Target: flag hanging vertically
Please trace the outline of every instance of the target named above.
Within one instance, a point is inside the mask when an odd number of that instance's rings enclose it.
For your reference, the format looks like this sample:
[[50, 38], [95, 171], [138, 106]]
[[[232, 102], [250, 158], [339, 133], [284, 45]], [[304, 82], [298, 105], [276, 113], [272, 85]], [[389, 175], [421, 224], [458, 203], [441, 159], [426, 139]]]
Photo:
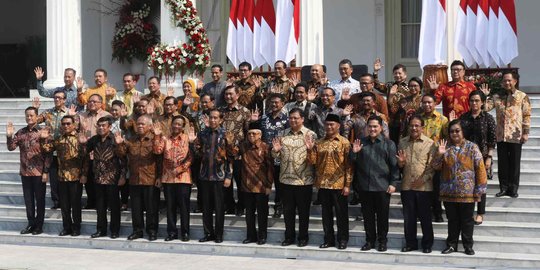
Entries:
[[272, 0], [257, 0], [262, 2], [261, 32], [260, 39], [260, 45], [259, 50], [265, 60], [269, 65], [273, 65], [276, 60], [275, 53], [275, 26], [276, 20], [274, 6]]
[[[237, 6], [237, 23], [236, 44], [235, 44], [237, 55], [238, 63], [245, 61], [244, 52], [244, 45], [243, 47], [244, 41], [244, 11], [245, 1], [247, 0], [238, 0]], [[239, 67], [236, 64], [235, 67]]]
[[275, 37], [276, 51], [276, 60], [282, 60], [287, 63], [295, 57], [297, 51], [298, 45], [300, 18], [300, 0], [277, 0], [276, 17], [276, 28], [275, 32], [276, 38]]
[[243, 12], [244, 23], [243, 28], [244, 33], [243, 38], [244, 39], [243, 46], [244, 47], [243, 51], [244, 61], [254, 65], [253, 52], [253, 39], [254, 19], [254, 15], [253, 11], [254, 5], [254, 0], [245, 0], [245, 4]]
[[489, 0], [479, 0], [478, 5], [477, 13], [475, 43], [475, 47], [479, 55], [480, 64], [486, 67], [489, 67], [492, 61], [488, 51], [488, 46], [487, 46], [489, 30]]
[[498, 23], [499, 4], [500, 0], [489, 0], [489, 14], [488, 33], [488, 37], [487, 46], [490, 57], [493, 62], [489, 64], [494, 64], [498, 66], [505, 66], [500, 59], [499, 55], [497, 51], [498, 29]]
[[469, 66], [475, 63], [479, 64], [482, 63], [480, 56], [475, 46], [476, 38], [476, 33], [478, 4], [479, 0], [467, 0], [467, 12], [466, 17], [467, 17], [466, 40], [466, 47], [472, 57], [475, 62], [467, 64]]
[[516, 16], [515, 11], [515, 5], [514, 0], [502, 0], [498, 3], [500, 4], [498, 16], [497, 50], [498, 53], [503, 65], [509, 64], [514, 58], [518, 56], [517, 28]]
[[447, 45], [446, 0], [422, 0], [422, 12], [419, 45], [419, 49], [418, 60], [422, 69], [425, 65], [434, 64], [441, 64], [446, 61], [447, 53]]
[[239, 63], [237, 56], [236, 48], [235, 43], [236, 45], [237, 23], [237, 14], [238, 0], [232, 0], [230, 9], [228, 29], [228, 35], [226, 52], [227, 56], [232, 64], [236, 67]]
[[263, 66], [266, 62], [263, 56], [260, 51], [261, 41], [261, 24], [264, 0], [258, 0], [256, 4], [255, 3], [254, 13], [253, 46], [253, 61], [254, 66]]
[[461, 0], [460, 3], [457, 14], [457, 21], [455, 33], [455, 45], [458, 51], [462, 56], [465, 62], [465, 64], [469, 66], [473, 64], [474, 60], [467, 48], [466, 42], [467, 24], [467, 12], [468, 0]]

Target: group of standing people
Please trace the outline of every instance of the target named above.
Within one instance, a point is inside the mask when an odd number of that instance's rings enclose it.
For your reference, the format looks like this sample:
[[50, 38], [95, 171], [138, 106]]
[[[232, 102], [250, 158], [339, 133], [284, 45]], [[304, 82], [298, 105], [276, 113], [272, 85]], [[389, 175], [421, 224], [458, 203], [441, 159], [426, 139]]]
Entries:
[[[251, 74], [251, 64], [240, 63], [238, 76], [222, 81], [223, 67], [214, 64], [211, 69], [212, 81], [205, 84], [190, 79], [183, 83], [183, 96], [175, 97], [170, 89], [164, 95], [160, 90], [160, 80], [156, 76], [148, 79], [149, 94], [143, 95], [135, 89], [135, 76], [128, 73], [123, 76], [124, 91], [120, 94], [107, 83], [107, 72], [101, 68], [95, 71], [95, 86], [88, 89], [72, 68], [65, 69], [65, 86], [44, 90], [42, 82], [44, 71], [39, 67], [35, 69], [40, 95], [54, 98], [54, 107], [38, 112], [40, 103], [38, 98], [25, 111], [27, 126], [15, 132], [12, 122], [7, 124], [8, 150], [20, 149], [22, 182], [29, 224], [20, 233], [41, 234], [44, 220], [45, 184], [50, 180], [53, 208], [61, 207], [63, 226], [60, 235], [80, 236], [82, 188], [86, 188], [86, 208], [97, 210], [96, 232], [90, 237], [119, 237], [120, 213], [130, 200], [133, 230], [128, 239], [142, 238], [145, 231], [150, 241], [157, 239], [161, 190], [164, 195], [167, 220], [167, 240], [190, 241], [190, 203], [192, 184], [197, 185], [197, 203], [194, 211], [202, 211], [204, 235], [199, 241], [223, 242], [225, 214], [246, 215], [246, 243], [266, 244], [270, 195], [275, 187], [273, 218], [285, 218], [285, 235], [281, 245], [307, 246], [309, 239], [309, 221], [312, 202], [321, 205], [324, 239], [319, 248], [335, 247], [346, 250], [349, 238], [349, 203], [360, 203], [366, 238], [361, 250], [387, 251], [391, 194], [400, 191], [403, 208], [405, 239], [404, 252], [419, 249], [416, 220], [420, 220], [423, 236], [420, 244], [423, 253], [430, 253], [434, 241], [432, 221], [443, 222], [441, 201], [449, 221], [446, 254], [457, 251], [458, 238], [461, 233], [466, 255], [473, 255], [473, 224], [482, 224], [485, 211], [487, 178], [491, 172], [492, 156], [496, 146], [498, 157], [510, 161], [499, 163], [500, 196], [518, 197], [521, 145], [527, 141], [530, 128], [530, 103], [526, 94], [516, 89], [518, 74], [503, 73], [502, 87], [507, 91], [502, 96], [492, 95], [485, 84], [479, 89], [464, 80], [465, 64], [455, 60], [451, 66], [452, 81], [439, 85], [434, 77], [429, 78], [425, 92], [422, 80], [415, 77], [407, 81], [406, 67], [398, 64], [393, 68], [394, 82], [380, 83], [377, 73], [383, 67], [378, 58], [374, 64], [374, 74], [362, 74], [358, 80], [351, 77], [353, 69], [351, 61], [344, 59], [339, 64], [340, 79], [328, 81], [323, 65], [312, 65], [310, 81], [304, 82], [286, 76], [287, 66], [284, 61], [276, 61], [272, 77], [264, 78]], [[443, 113], [437, 112], [434, 107], [442, 101]], [[497, 121], [487, 111], [496, 108]], [[180, 214], [180, 230], [177, 226], [178, 209]], [[296, 233], [296, 214], [300, 225]], [[474, 218], [475, 202], [479, 208]], [[337, 232], [333, 229], [336, 217]], [[106, 217], [110, 209], [109, 225]]]

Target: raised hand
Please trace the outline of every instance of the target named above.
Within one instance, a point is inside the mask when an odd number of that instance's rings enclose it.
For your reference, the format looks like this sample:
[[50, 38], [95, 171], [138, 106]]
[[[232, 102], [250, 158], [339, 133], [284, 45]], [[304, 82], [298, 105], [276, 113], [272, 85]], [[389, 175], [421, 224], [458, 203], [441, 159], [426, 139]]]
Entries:
[[299, 82], [299, 80], [296, 74], [294, 76], [293, 74], [290, 78], [291, 84], [292, 82], [293, 87], [297, 85]]
[[308, 101], [312, 101], [316, 99], [318, 95], [318, 90], [315, 88], [310, 88], [308, 91], [307, 99]]
[[106, 97], [110, 97], [108, 98], [114, 97], [114, 89], [112, 85], [110, 83], [105, 90], [105, 93]]
[[452, 121], [456, 119], [457, 118], [456, 113], [453, 109], [451, 112], [450, 110], [449, 117], [449, 121]]
[[204, 81], [203, 77], [202, 77], [198, 79], [197, 85], [197, 89], [202, 89], [204, 86]]
[[14, 134], [14, 127], [12, 122], [7, 122], [6, 127], [6, 136], [8, 137], [12, 137]]
[[131, 98], [133, 104], [140, 101], [140, 93], [137, 91], [135, 91]]
[[83, 79], [80, 77], [78, 77], [76, 81], [77, 91], [82, 91], [85, 83]]
[[430, 89], [432, 90], [436, 90], [439, 86], [439, 83], [438, 85], [436, 77], [435, 75], [431, 75], [431, 77], [430, 75], [428, 79], [427, 77], [427, 81]]
[[259, 119], [260, 113], [256, 105], [256, 108], [252, 110], [251, 109], [251, 114], [250, 121], [258, 121]]
[[374, 72], [376, 73], [385, 66], [382, 63], [380, 58], [376, 58], [373, 65]]
[[49, 127], [44, 127], [44, 128], [40, 130], [40, 138], [45, 139], [49, 138], [50, 136], [50, 131]]
[[438, 149], [438, 153], [439, 155], [443, 155], [445, 154], [447, 150], [446, 145], [447, 147], [447, 141], [443, 139], [442, 139], [439, 144]]
[[81, 128], [81, 132], [78, 133], [78, 142], [81, 144], [86, 144], [88, 140], [88, 138], [87, 138], [85, 133], [87, 133], [82, 129]]
[[162, 134], [162, 130], [161, 125], [160, 123], [154, 123], [153, 126], [153, 131], [154, 135], [159, 136], [163, 135]]
[[175, 92], [173, 87], [168, 87], [167, 90], [167, 96], [174, 96], [174, 92]]
[[39, 97], [34, 97], [32, 101], [32, 106], [38, 109], [40, 108], [41, 104]]
[[225, 142], [228, 144], [233, 144], [235, 140], [235, 138], [234, 133], [230, 131], [227, 131], [225, 134]]
[[479, 91], [480, 89], [486, 96], [490, 94], [491, 90], [489, 87], [490, 86], [486, 83], [484, 83], [479, 87]]
[[35, 77], [36, 75], [36, 80], [40, 81], [40, 79], [41, 81], [44, 75], [44, 72], [42, 68], [38, 66], [34, 69]]
[[128, 114], [127, 110], [125, 106], [121, 106], [121, 108], [120, 113], [121, 117], [126, 117]]
[[192, 94], [188, 94], [184, 97], [183, 104], [184, 104], [188, 106], [192, 104], [193, 103], [193, 99], [191, 95]]
[[148, 103], [147, 107], [146, 105], [146, 110], [147, 114], [151, 115], [152, 114], [155, 112], [155, 109], [153, 104], [152, 103]]
[[239, 78], [233, 76], [229, 77], [226, 81], [226, 85], [229, 86], [233, 85], [236, 80], [237, 82], [237, 79]]
[[261, 86], [262, 82], [261, 83], [261, 78], [258, 76], [254, 76], [254, 78], [252, 80], [255, 86], [258, 88]]
[[399, 163], [401, 164], [405, 164], [406, 162], [406, 156], [407, 158], [405, 151], [403, 150], [399, 150], [397, 153], [396, 157], [397, 157]]
[[282, 148], [281, 138], [277, 137], [274, 137], [272, 140], [272, 150], [275, 152], [280, 152]]
[[324, 76], [325, 77], [321, 77], [320, 81], [321, 85], [327, 85], [328, 81], [328, 77]]
[[352, 114], [354, 107], [352, 104], [348, 104], [350, 105], [346, 105], [346, 106], [343, 110], [343, 114], [344, 116], [348, 116]]
[[76, 114], [76, 106], [73, 104], [71, 104], [68, 109], [68, 110], [67, 114], [71, 116], [77, 115]]
[[363, 144], [361, 144], [361, 140], [359, 139], [355, 139], [357, 140], [354, 140], [352, 148], [353, 153], [357, 153], [360, 152], [363, 146]]
[[307, 134], [304, 137], [304, 139], [306, 147], [308, 150], [313, 148], [315, 144], [314, 140], [312, 136], [313, 135]]
[[115, 142], [116, 144], [120, 144], [124, 142], [124, 140], [122, 136], [121, 132], [116, 132], [114, 135]]
[[393, 84], [390, 90], [390, 94], [396, 94], [398, 91], [398, 86], [399, 88], [398, 84], [394, 84], [394, 86]]
[[197, 138], [197, 134], [196, 134], [194, 126], [190, 125], [189, 129], [188, 138], [190, 143], [193, 143]]
[[347, 88], [344, 88], [341, 95], [341, 99], [344, 100], [349, 100], [350, 98], [350, 88], [346, 87]]

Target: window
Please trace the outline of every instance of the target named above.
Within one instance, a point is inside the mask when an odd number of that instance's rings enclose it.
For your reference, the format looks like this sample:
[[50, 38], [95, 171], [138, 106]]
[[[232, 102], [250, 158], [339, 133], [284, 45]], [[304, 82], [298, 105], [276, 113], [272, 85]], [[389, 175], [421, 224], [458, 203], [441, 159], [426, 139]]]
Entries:
[[422, 0], [403, 0], [401, 8], [401, 58], [407, 58], [416, 59], [418, 56], [419, 40], [420, 28], [422, 5]]

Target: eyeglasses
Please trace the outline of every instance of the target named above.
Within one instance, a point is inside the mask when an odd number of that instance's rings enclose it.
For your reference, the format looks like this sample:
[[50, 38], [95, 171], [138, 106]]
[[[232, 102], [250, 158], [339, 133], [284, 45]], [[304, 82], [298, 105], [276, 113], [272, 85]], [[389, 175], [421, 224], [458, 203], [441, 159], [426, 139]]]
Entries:
[[61, 125], [64, 126], [68, 126], [72, 125], [72, 123], [64, 122], [62, 122]]
[[66, 99], [64, 97], [60, 97], [56, 96], [52, 98], [55, 100], [59, 100]]
[[89, 100], [88, 103], [101, 103], [101, 101], [97, 100]]
[[455, 129], [448, 131], [452, 134], [459, 133], [461, 132], [461, 129]]
[[462, 68], [452, 68], [451, 71], [453, 72], [457, 71], [458, 72], [465, 70]]

